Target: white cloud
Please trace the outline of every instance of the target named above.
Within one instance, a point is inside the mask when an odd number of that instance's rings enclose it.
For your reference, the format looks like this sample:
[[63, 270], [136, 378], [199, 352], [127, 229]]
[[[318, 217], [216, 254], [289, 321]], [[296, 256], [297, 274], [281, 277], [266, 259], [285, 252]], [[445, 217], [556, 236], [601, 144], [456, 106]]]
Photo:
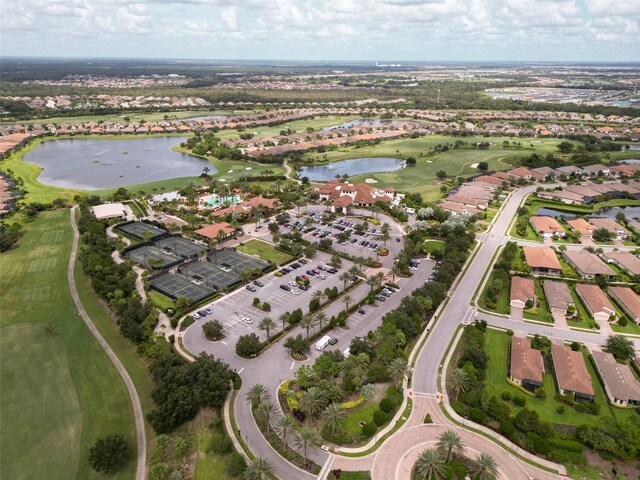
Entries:
[[238, 30], [238, 10], [236, 6], [232, 6], [223, 9], [220, 14], [221, 18], [226, 26], [230, 30]]

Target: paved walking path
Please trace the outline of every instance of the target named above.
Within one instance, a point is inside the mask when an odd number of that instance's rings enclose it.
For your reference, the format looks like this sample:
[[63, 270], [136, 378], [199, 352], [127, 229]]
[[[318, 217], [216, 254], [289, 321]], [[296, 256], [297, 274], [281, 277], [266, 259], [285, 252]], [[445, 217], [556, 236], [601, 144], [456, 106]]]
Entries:
[[116, 368], [126, 386], [128, 392], [132, 403], [134, 414], [136, 431], [137, 447], [137, 459], [136, 480], [146, 480], [146, 436], [144, 424], [144, 419], [140, 400], [134, 384], [122, 363], [95, 326], [83, 306], [78, 293], [74, 275], [74, 267], [77, 255], [79, 235], [75, 218], [75, 213], [78, 206], [74, 206], [70, 212], [70, 220], [73, 231], [73, 240], [72, 249], [67, 272], [68, 281], [72, 298], [77, 309], [80, 315], [90, 331]]

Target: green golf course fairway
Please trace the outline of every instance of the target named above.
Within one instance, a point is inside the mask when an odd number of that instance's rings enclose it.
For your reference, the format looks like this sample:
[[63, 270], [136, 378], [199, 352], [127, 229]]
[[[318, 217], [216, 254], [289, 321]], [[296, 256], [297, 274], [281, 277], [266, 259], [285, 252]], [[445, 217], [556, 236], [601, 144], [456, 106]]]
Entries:
[[14, 249], [2, 254], [2, 274], [0, 285], [3, 295], [0, 325], [0, 380], [2, 387], [0, 394], [0, 447], [2, 454], [0, 478], [13, 479], [94, 479], [105, 478], [90, 469], [87, 461], [88, 451], [98, 438], [108, 434], [120, 433], [127, 439], [131, 450], [130, 461], [110, 479], [133, 479], [135, 475], [135, 427], [131, 403], [125, 387], [115, 368], [89, 331], [79, 315], [71, 298], [66, 275], [72, 241], [68, 208], [55, 211], [42, 212], [35, 221], [24, 225], [24, 235]]

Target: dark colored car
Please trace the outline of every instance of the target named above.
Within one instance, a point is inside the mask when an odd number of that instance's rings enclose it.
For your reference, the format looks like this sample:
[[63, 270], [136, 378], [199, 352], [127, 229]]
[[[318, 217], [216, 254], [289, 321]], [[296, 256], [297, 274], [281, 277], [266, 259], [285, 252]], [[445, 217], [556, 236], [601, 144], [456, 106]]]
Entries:
[[361, 307], [358, 311], [359, 314], [364, 314], [367, 312], [362, 308]]
[[401, 241], [401, 240], [398, 236], [396, 239], [397, 244], [398, 243], [402, 242]]
[[338, 343], [338, 339], [334, 337], [331, 337], [331, 338], [328, 343], [330, 344], [328, 345], [334, 345]]
[[291, 289], [288, 285], [282, 284], [281, 283], [280, 288], [286, 291], [290, 291]]
[[383, 302], [387, 299], [385, 297], [381, 295], [378, 295], [374, 298], [379, 301]]
[[298, 263], [303, 264], [309, 263], [308, 262], [308, 261], [304, 259], [300, 259], [299, 258]]
[[263, 287], [264, 285], [261, 281], [257, 280], [256, 280], [252, 283], [255, 285], [259, 287]]
[[327, 272], [333, 274], [337, 273], [338, 271], [339, 270], [333, 267], [332, 267], [328, 269], [327, 268]]
[[295, 269], [297, 269], [301, 267], [302, 266], [298, 263], [293, 263], [289, 266]]
[[248, 285], [244, 288], [247, 288], [245, 289], [251, 292], [256, 292], [257, 290], [254, 286], [250, 285]]

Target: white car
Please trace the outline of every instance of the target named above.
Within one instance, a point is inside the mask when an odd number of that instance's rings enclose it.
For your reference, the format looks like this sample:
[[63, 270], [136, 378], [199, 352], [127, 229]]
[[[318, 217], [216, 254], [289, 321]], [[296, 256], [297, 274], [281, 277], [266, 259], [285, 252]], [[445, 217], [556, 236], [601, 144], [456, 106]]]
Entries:
[[292, 289], [291, 292], [292, 293], [295, 295], [300, 295], [300, 291], [296, 289]]
[[242, 318], [242, 321], [245, 323], [250, 324], [254, 321], [251, 318], [251, 317], [246, 316]]
[[316, 278], [324, 280], [326, 279], [326, 276], [323, 274], [318, 274], [317, 273]]
[[408, 268], [412, 271], [416, 271], [419, 269], [416, 267], [411, 266]]
[[201, 318], [199, 314], [198, 313], [194, 313], [191, 315], [193, 319], [197, 320]]
[[298, 285], [297, 282], [293, 281], [290, 281], [288, 282], [290, 286], [295, 287], [299, 286]]

